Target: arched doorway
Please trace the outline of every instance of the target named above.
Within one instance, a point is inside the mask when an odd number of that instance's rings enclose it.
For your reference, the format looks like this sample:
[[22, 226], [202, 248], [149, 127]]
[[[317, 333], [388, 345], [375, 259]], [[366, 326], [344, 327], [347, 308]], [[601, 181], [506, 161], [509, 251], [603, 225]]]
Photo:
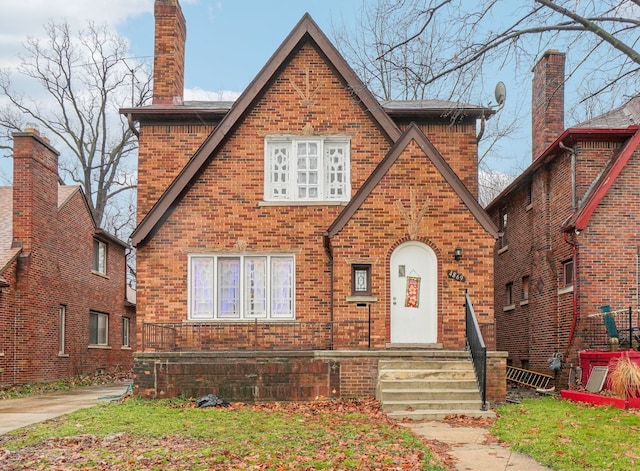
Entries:
[[402, 244], [395, 249], [391, 256], [390, 265], [390, 311], [391, 343], [399, 343], [424, 344], [437, 342], [437, 311], [438, 303], [437, 258], [435, 253], [428, 245], [415, 241], [410, 241]]

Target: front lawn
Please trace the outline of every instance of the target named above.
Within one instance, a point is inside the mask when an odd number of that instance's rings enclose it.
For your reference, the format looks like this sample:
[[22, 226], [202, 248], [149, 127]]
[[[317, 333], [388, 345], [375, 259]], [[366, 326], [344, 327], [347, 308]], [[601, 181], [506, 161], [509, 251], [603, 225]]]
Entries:
[[277, 403], [261, 405], [232, 404], [229, 408], [195, 408], [192, 401], [151, 401], [134, 398], [120, 403], [103, 404], [13, 432], [0, 438], [0, 460], [4, 469], [17, 470], [182, 470], [319, 470], [326, 469], [381, 470], [402, 469], [438, 471], [444, 469], [437, 465], [426, 444], [404, 428], [396, 425], [380, 412], [376, 401], [318, 401], [311, 403]]
[[640, 450], [638, 446], [640, 439], [640, 410], [623, 410], [610, 407], [595, 406], [577, 403], [551, 397], [536, 399], [524, 399], [522, 404], [500, 406], [497, 411], [499, 416], [491, 430], [493, 434], [516, 450], [531, 456], [542, 464], [558, 471], [611, 470], [629, 470], [640, 469]]

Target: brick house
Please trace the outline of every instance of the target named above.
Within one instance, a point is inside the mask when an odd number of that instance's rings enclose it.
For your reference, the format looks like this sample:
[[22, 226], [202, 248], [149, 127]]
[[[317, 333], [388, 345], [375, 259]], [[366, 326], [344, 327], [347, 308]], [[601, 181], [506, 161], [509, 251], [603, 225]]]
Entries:
[[[440, 101], [378, 103], [309, 16], [304, 16], [236, 102], [183, 102], [186, 23], [177, 0], [155, 0], [156, 23], [153, 104], [120, 111], [139, 124], [138, 226], [131, 238], [137, 250], [137, 289], [138, 343], [134, 371], [136, 393], [154, 397], [215, 392], [232, 399], [308, 399], [316, 396], [373, 395], [379, 357], [390, 352], [407, 357], [450, 351], [465, 355], [465, 291], [473, 302], [478, 324], [493, 326], [493, 252], [498, 230], [478, 203], [476, 120], [493, 112], [486, 108]], [[504, 398], [504, 355], [489, 356], [491, 400]]]
[[605, 305], [620, 313], [617, 318], [618, 328], [628, 328], [628, 308], [632, 307], [635, 318], [638, 310], [638, 265], [640, 222], [638, 211], [640, 195], [637, 179], [640, 169], [640, 100], [637, 96], [621, 107], [575, 127], [564, 129], [564, 54], [557, 51], [547, 51], [534, 68], [532, 107], [533, 162], [486, 209], [502, 233], [495, 253], [495, 312], [498, 349], [509, 352], [508, 362], [514, 366], [551, 374], [549, 361], [554, 355], [563, 360], [561, 374], [564, 381], [569, 367], [578, 365], [578, 352], [587, 349], [607, 349], [607, 335], [600, 312]]
[[83, 192], [79, 186], [59, 186], [58, 181], [58, 152], [34, 128], [13, 135], [14, 174], [12, 187], [0, 187], [0, 386], [38, 381], [49, 381], [102, 371], [129, 371], [132, 366], [132, 352], [135, 347], [135, 311], [133, 303], [126, 299], [125, 272], [125, 243], [95, 226]]

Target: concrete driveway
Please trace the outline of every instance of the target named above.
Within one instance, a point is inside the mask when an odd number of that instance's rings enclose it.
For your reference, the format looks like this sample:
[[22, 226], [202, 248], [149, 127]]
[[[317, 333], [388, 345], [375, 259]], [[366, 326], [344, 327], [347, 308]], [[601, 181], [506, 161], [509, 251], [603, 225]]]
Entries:
[[40, 422], [84, 408], [88, 407], [117, 398], [126, 392], [129, 384], [125, 382], [118, 382], [109, 384], [74, 388], [66, 391], [61, 391], [30, 396], [21, 398], [0, 400], [0, 435], [25, 426]]

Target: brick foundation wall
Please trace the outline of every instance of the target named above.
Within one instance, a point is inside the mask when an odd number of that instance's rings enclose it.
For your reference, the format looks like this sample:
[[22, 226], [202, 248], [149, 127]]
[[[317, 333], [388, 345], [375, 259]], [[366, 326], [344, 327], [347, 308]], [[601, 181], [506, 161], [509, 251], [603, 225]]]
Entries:
[[[134, 394], [147, 398], [196, 397], [211, 393], [230, 401], [248, 402], [271, 401], [309, 401], [322, 397], [374, 397], [378, 373], [378, 362], [380, 358], [409, 359], [421, 358], [419, 354], [411, 353], [391, 355], [387, 352], [335, 352], [308, 351], [304, 352], [216, 352], [150, 353], [136, 353], [134, 364]], [[487, 362], [487, 400], [492, 404], [503, 403], [506, 396], [506, 371], [505, 354], [501, 352], [489, 352]]]

